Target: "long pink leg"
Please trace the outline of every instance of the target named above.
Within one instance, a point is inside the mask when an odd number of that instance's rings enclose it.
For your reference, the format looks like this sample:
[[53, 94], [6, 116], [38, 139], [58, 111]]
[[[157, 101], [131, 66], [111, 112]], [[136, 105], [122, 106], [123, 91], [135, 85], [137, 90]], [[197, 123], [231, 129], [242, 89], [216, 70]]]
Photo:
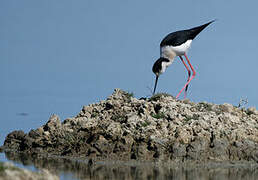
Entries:
[[176, 100], [182, 92], [188, 85], [194, 77], [195, 77], [196, 73], [188, 58], [185, 53], [184, 55], [187, 61], [190, 66], [191, 70], [193, 71], [193, 75], [192, 76], [187, 82], [184, 86], [180, 91], [176, 97]]
[[[189, 81], [191, 74], [191, 72], [189, 68], [183, 59], [182, 56], [179, 56], [181, 60], [186, 68], [188, 72], [188, 76], [187, 83]], [[185, 89], [184, 98], [186, 98], [188, 86], [188, 84]]]

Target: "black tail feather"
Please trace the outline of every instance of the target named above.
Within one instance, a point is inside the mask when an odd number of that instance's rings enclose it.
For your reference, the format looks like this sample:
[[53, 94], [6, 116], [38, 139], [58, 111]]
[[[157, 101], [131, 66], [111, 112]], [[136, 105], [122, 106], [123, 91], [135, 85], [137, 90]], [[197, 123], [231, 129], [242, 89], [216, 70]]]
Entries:
[[215, 21], [217, 20], [213, 20], [205, 24], [201, 25], [197, 27], [192, 28], [188, 30], [191, 36], [191, 39], [193, 39], [204, 29], [210, 24], [214, 22]]

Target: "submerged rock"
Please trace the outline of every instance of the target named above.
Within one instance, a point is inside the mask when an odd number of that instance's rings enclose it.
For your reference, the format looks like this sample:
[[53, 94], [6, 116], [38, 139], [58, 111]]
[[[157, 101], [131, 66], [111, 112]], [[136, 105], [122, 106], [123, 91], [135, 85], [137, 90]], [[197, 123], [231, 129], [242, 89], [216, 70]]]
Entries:
[[52, 155], [73, 156], [99, 159], [128, 160], [133, 159], [140, 160], [163, 161], [176, 161], [174, 162], [191, 161], [201, 162], [210, 161], [238, 161], [242, 160], [258, 162], [258, 111], [254, 108], [250, 108], [246, 110], [235, 107], [229, 104], [218, 105], [205, 102], [195, 103], [188, 100], [180, 101], [167, 94], [157, 94], [149, 99], [137, 99], [132, 97], [132, 95], [119, 89], [115, 89], [114, 93], [105, 100], [95, 104], [84, 106], [77, 116], [64, 120], [62, 123], [57, 115], [51, 116], [48, 122], [41, 127], [26, 134], [21, 131], [15, 131], [11, 133], [6, 137], [4, 145], [5, 148], [17, 150], [28, 154], [37, 155], [41, 153], [47, 153]]
[[33, 172], [26, 169], [15, 167], [12, 163], [8, 162], [2, 163], [4, 162], [0, 162], [0, 180], [13, 180], [15, 179], [20, 180], [24, 180], [28, 179], [33, 180], [59, 180], [59, 177], [56, 175], [51, 174], [48, 170], [44, 169], [43, 169], [38, 172]]

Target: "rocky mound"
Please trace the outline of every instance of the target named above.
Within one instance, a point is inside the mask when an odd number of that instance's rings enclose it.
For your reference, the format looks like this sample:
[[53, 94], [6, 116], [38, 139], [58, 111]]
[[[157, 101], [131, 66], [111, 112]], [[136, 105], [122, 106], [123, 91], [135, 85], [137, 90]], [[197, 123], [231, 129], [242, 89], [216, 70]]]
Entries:
[[47, 123], [41, 127], [26, 134], [22, 131], [15, 131], [7, 135], [4, 145], [4, 149], [11, 149], [34, 155], [47, 153], [54, 155], [83, 157], [97, 159], [128, 160], [134, 159], [139, 160], [154, 160], [180, 162], [189, 160], [198, 162], [213, 161], [235, 161], [244, 160], [258, 162], [258, 112], [255, 108], [241, 109], [228, 104], [219, 105], [208, 103], [193, 103], [188, 100], [180, 101], [169, 95], [165, 94], [158, 94], [148, 99], [139, 99], [133, 98], [130, 94], [119, 89], [115, 89], [114, 93], [105, 100], [98, 103], [85, 106], [83, 108], [76, 117], [65, 119], [62, 124], [58, 116], [52, 115]]

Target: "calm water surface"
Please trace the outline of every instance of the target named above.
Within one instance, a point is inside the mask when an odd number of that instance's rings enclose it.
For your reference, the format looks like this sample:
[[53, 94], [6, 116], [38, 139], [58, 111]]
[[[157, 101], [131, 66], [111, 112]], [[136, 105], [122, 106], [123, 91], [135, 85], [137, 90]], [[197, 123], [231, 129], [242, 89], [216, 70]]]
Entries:
[[132, 162], [95, 162], [91, 165], [89, 165], [87, 160], [84, 161], [66, 158], [54, 157], [43, 158], [35, 157], [30, 157], [20, 154], [10, 152], [6, 153], [1, 153], [0, 156], [1, 162], [5, 159], [13, 162], [20, 167], [24, 167], [34, 171], [41, 168], [45, 168], [58, 175], [62, 180], [71, 179], [159, 179], [164, 180], [168, 179], [183, 180], [222, 180], [258, 180], [258, 166], [255, 164], [209, 164], [206, 166], [201, 166], [195, 167], [172, 165]]

